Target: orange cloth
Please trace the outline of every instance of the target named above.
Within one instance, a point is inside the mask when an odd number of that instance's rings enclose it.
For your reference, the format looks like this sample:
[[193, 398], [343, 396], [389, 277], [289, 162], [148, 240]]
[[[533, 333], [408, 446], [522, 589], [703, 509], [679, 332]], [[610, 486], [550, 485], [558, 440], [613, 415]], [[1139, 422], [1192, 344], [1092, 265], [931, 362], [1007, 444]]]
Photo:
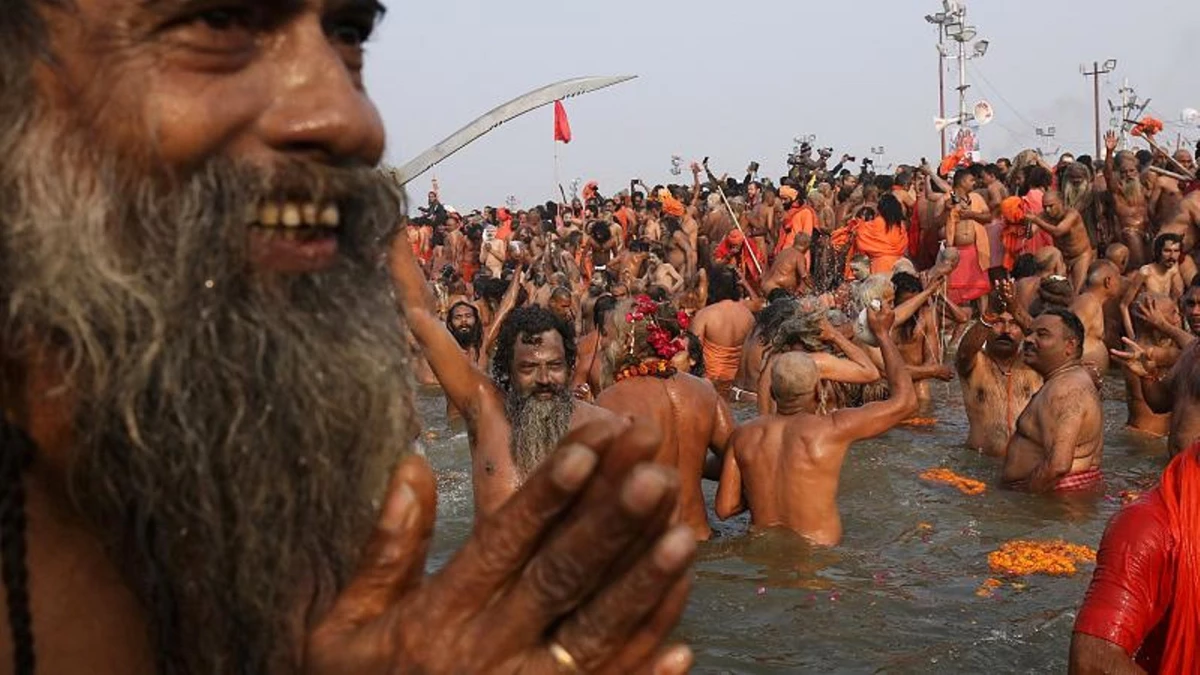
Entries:
[[978, 253], [976, 245], [956, 246], [960, 254], [960, 259], [957, 266], [950, 276], [948, 292], [950, 300], [956, 304], [962, 304], [979, 298], [987, 294], [990, 290], [990, 279], [980, 266]]
[[1003, 200], [1001, 204], [1001, 213], [1004, 224], [1001, 236], [1004, 247], [1004, 267], [1011, 272], [1025, 242], [1029, 227], [1025, 225], [1024, 220], [1028, 212], [1028, 208], [1023, 198], [1012, 196]]
[[862, 223], [857, 229], [855, 244], [856, 251], [867, 255], [871, 261], [871, 273], [876, 274], [882, 273], [890, 274], [896, 262], [905, 255], [909, 243], [906, 227], [902, 224], [890, 229], [882, 216], [877, 216], [874, 220]]
[[701, 338], [701, 342], [704, 359], [705, 373], [706, 378], [713, 382], [729, 382], [736, 379], [741, 363], [743, 350], [741, 346], [729, 347], [715, 344]]
[[685, 212], [683, 203], [677, 199], [665, 188], [659, 191], [658, 197], [661, 203], [663, 213], [669, 216], [678, 217], [682, 217]]
[[817, 212], [810, 206], [806, 204], [798, 209], [794, 209], [787, 214], [784, 227], [775, 249], [775, 254], [793, 246], [795, 238], [798, 233], [804, 233], [811, 237], [817, 223]]
[[[721, 242], [714, 253], [714, 258], [718, 261], [729, 261], [736, 256], [741, 259], [733, 262], [739, 267], [746, 280], [753, 284], [757, 284], [760, 274], [760, 266], [764, 272], [766, 268], [766, 261], [764, 257], [759, 251], [753, 240], [746, 240], [741, 231], [734, 229]], [[733, 249], [740, 246], [740, 257]], [[755, 265], [754, 259], [758, 260], [758, 265]]]

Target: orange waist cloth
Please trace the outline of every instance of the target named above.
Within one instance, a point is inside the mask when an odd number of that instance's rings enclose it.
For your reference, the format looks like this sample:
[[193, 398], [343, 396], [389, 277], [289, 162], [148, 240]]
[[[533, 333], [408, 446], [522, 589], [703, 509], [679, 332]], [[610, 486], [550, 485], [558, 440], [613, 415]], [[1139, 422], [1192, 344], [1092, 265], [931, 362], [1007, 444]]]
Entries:
[[871, 273], [890, 273], [896, 262], [906, 254], [909, 242], [906, 229], [903, 225], [889, 229], [882, 216], [862, 224], [857, 228], [855, 245], [858, 252], [865, 254], [871, 259]]
[[712, 343], [702, 338], [701, 341], [704, 359], [705, 372], [707, 379], [714, 382], [731, 381], [736, 378], [741, 362], [743, 350], [741, 346], [729, 347]]
[[950, 277], [948, 286], [950, 300], [956, 304], [961, 304], [974, 300], [987, 294], [991, 286], [989, 278], [980, 266], [976, 245], [956, 246], [960, 254], [960, 260]]

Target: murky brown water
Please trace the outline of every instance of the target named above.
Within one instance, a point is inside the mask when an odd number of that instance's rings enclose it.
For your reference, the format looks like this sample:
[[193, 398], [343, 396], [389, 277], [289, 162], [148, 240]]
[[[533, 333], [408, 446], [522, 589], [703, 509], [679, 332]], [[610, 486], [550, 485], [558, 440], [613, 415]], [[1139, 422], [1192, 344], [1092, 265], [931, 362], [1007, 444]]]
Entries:
[[[1064, 673], [1074, 615], [1090, 577], [1090, 565], [1074, 578], [1027, 577], [1020, 588], [1006, 584], [991, 598], [976, 597], [976, 590], [990, 575], [986, 555], [1009, 538], [1059, 538], [1096, 547], [1107, 521], [1119, 507], [1119, 492], [1149, 487], [1165, 464], [1164, 443], [1125, 430], [1124, 392], [1112, 375], [1106, 389], [1106, 497], [1064, 502], [993, 489], [974, 497], [921, 481], [917, 475], [929, 467], [945, 466], [961, 474], [992, 482], [999, 470], [995, 462], [959, 447], [967, 432], [958, 384], [935, 385], [940, 423], [931, 429], [900, 429], [852, 448], [843, 472], [840, 503], [846, 532], [841, 548], [817, 551], [789, 537], [777, 535], [748, 536], [746, 516], [716, 524], [716, 538], [701, 547], [696, 586], [678, 634], [696, 650], [698, 673]], [[448, 430], [441, 395], [430, 393], [420, 399], [425, 428], [438, 436], [426, 443], [439, 479], [439, 520], [432, 564], [439, 567], [469, 532], [472, 514], [466, 434]], [[750, 409], [737, 410], [740, 420], [754, 414]], [[711, 500], [715, 483], [705, 489]]]

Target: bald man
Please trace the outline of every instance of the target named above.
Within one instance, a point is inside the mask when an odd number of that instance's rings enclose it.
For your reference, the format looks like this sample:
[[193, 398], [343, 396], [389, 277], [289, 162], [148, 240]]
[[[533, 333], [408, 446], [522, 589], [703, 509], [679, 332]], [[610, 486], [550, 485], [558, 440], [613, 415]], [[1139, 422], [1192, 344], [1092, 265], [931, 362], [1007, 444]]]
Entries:
[[1066, 206], [1061, 194], [1055, 190], [1045, 193], [1043, 200], [1044, 211], [1042, 215], [1029, 214], [1028, 218], [1032, 223], [1052, 236], [1056, 247], [1062, 254], [1073, 287], [1077, 292], [1084, 287], [1089, 267], [1095, 259], [1095, 253], [1084, 222], [1079, 212]]
[[891, 398], [852, 409], [843, 409], [826, 416], [816, 415], [819, 369], [810, 356], [796, 352], [780, 355], [772, 365], [772, 392], [778, 412], [760, 417], [738, 428], [731, 438], [725, 457], [716, 500], [716, 515], [725, 520], [749, 508], [753, 528], [784, 527], [821, 546], [837, 546], [843, 533], [836, 500], [841, 469], [851, 443], [881, 435], [918, 411], [916, 390], [907, 368], [890, 335], [895, 319], [890, 309], [869, 312], [868, 325], [878, 340], [886, 370]]
[[1095, 367], [1101, 375], [1108, 370], [1109, 364], [1108, 346], [1106, 342], [1106, 327], [1104, 307], [1114, 299], [1121, 297], [1122, 291], [1122, 282], [1118, 267], [1108, 260], [1098, 260], [1089, 267], [1085, 287], [1079, 296], [1075, 299], [1070, 308], [1083, 324], [1085, 331], [1082, 363]]

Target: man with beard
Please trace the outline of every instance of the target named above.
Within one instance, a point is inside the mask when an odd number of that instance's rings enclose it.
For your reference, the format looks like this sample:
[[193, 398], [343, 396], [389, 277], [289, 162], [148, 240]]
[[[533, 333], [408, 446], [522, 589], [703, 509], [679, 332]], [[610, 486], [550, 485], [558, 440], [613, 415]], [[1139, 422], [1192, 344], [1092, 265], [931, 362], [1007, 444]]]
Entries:
[[1006, 486], [1036, 493], [1056, 492], [1067, 493], [1094, 490], [1103, 486], [1100, 463], [1103, 446], [1103, 413], [1099, 391], [1093, 378], [1081, 364], [1085, 335], [1084, 326], [1069, 310], [1055, 308], [1044, 311], [1034, 320], [1021, 348], [1024, 362], [1044, 379], [1043, 385], [1030, 401], [1018, 419], [1007, 448], [1003, 470], [1003, 481]]
[[1195, 248], [1200, 239], [1200, 193], [1200, 189], [1193, 189], [1182, 200], [1174, 218], [1161, 228], [1160, 234], [1170, 233], [1180, 235], [1183, 239], [1183, 247], [1184, 255], [1180, 265], [1185, 283], [1191, 284], [1196, 276], [1197, 269], [1194, 257], [1196, 253]]
[[[1189, 331], [1181, 327], [1182, 319], [1179, 304], [1165, 296], [1154, 294], [1144, 294], [1134, 314], [1134, 325], [1137, 332], [1136, 342], [1147, 354], [1155, 371], [1160, 372], [1168, 371], [1177, 362], [1183, 348], [1194, 339]], [[1126, 367], [1123, 371], [1126, 387], [1128, 416], [1126, 427], [1158, 437], [1166, 437], [1170, 430], [1172, 416], [1168, 413], [1155, 413], [1147, 404], [1141, 380]], [[1182, 345], [1177, 334], [1184, 334]], [[1123, 344], [1115, 350], [1122, 351]]]
[[1154, 246], [1155, 262], [1142, 266], [1132, 279], [1123, 296], [1120, 307], [1126, 335], [1133, 338], [1135, 334], [1130, 313], [1130, 308], [1142, 292], [1169, 296], [1173, 300], [1177, 300], [1183, 295], [1184, 283], [1178, 264], [1181, 257], [1182, 239], [1178, 234], [1161, 234], [1155, 239]]
[[471, 303], [460, 301], [451, 306], [446, 321], [446, 326], [460, 347], [471, 361], [481, 368], [485, 368], [486, 354], [483, 348], [483, 328], [478, 311]]
[[999, 311], [975, 324], [964, 334], [956, 353], [955, 364], [962, 388], [964, 404], [969, 423], [967, 446], [993, 457], [1004, 457], [1018, 416], [1042, 384], [1042, 377], [1022, 361], [1019, 348], [1025, 334], [1014, 316], [1011, 282], [1003, 282], [1000, 291], [1001, 299], [995, 303]]
[[690, 526], [697, 540], [707, 540], [711, 535], [701, 483], [709, 449], [721, 457], [735, 425], [729, 406], [708, 381], [677, 370], [670, 362], [675, 356], [689, 349], [677, 317], [667, 305], [659, 305], [644, 295], [634, 300], [621, 301], [609, 315], [604, 359], [606, 380], [610, 383], [597, 400], [597, 405], [619, 414], [653, 420], [664, 433], [655, 461], [679, 470], [681, 488], [676, 520]]
[[569, 431], [594, 421], [617, 424], [620, 420], [600, 408], [572, 400], [570, 384], [577, 354], [574, 327], [539, 305], [516, 308], [497, 325], [496, 349], [491, 361], [491, 380], [467, 358], [454, 339], [430, 311], [426, 287], [419, 270], [403, 250], [393, 247], [393, 270], [410, 328], [443, 388], [448, 402], [460, 411], [466, 421], [472, 456], [472, 476], [476, 513], [486, 516], [497, 512]]
[[1148, 201], [1141, 180], [1140, 170], [1136, 157], [1127, 152], [1117, 153], [1118, 135], [1110, 130], [1105, 136], [1106, 154], [1104, 168], [1106, 187], [1115, 200], [1115, 212], [1122, 242], [1130, 249], [1131, 264], [1138, 266], [1148, 263], [1149, 224]]
[[1027, 217], [1032, 224], [1052, 236], [1056, 247], [1061, 252], [1072, 287], [1078, 293], [1084, 286], [1090, 265], [1095, 259], [1095, 253], [1082, 218], [1078, 212], [1066, 207], [1061, 194], [1052, 190], [1043, 196], [1043, 215], [1029, 214]]
[[1146, 403], [1153, 412], [1160, 414], [1171, 412], [1171, 425], [1167, 451], [1173, 455], [1200, 441], [1200, 340], [1195, 339], [1200, 335], [1200, 286], [1194, 284], [1187, 289], [1181, 303], [1184, 320], [1192, 336], [1175, 336], [1165, 319], [1153, 312], [1145, 312], [1144, 316], [1151, 321], [1155, 329], [1171, 335], [1183, 350], [1178, 360], [1165, 374], [1158, 364], [1153, 353], [1138, 343], [1125, 338], [1126, 350], [1111, 352], [1132, 375], [1139, 378]]
[[1063, 179], [1060, 187], [1065, 207], [1079, 213], [1083, 221], [1092, 245], [1099, 250], [1104, 250], [1114, 239], [1100, 220], [1098, 204], [1093, 189], [1093, 179], [1090, 167], [1080, 162], [1076, 161], [1066, 167], [1061, 175]]
[[[377, 18], [377, 4], [261, 3], [225, 6], [79, 0], [69, 3], [12, 0], [0, 20], [0, 328], [0, 559], [4, 587], [0, 647], [9, 673], [238, 673], [549, 672], [558, 664], [624, 673], [647, 666], [682, 610], [693, 543], [686, 527], [664, 536], [676, 489], [669, 471], [650, 464], [654, 434], [589, 428], [530, 481], [498, 518], [481, 522], [458, 555], [434, 577], [423, 573], [435, 515], [435, 480], [425, 461], [408, 455], [416, 432], [405, 329], [393, 303], [385, 241], [409, 249], [397, 226], [403, 201], [377, 165], [385, 144], [380, 118], [362, 88], [363, 45]], [[568, 561], [575, 574], [546, 576]]]

